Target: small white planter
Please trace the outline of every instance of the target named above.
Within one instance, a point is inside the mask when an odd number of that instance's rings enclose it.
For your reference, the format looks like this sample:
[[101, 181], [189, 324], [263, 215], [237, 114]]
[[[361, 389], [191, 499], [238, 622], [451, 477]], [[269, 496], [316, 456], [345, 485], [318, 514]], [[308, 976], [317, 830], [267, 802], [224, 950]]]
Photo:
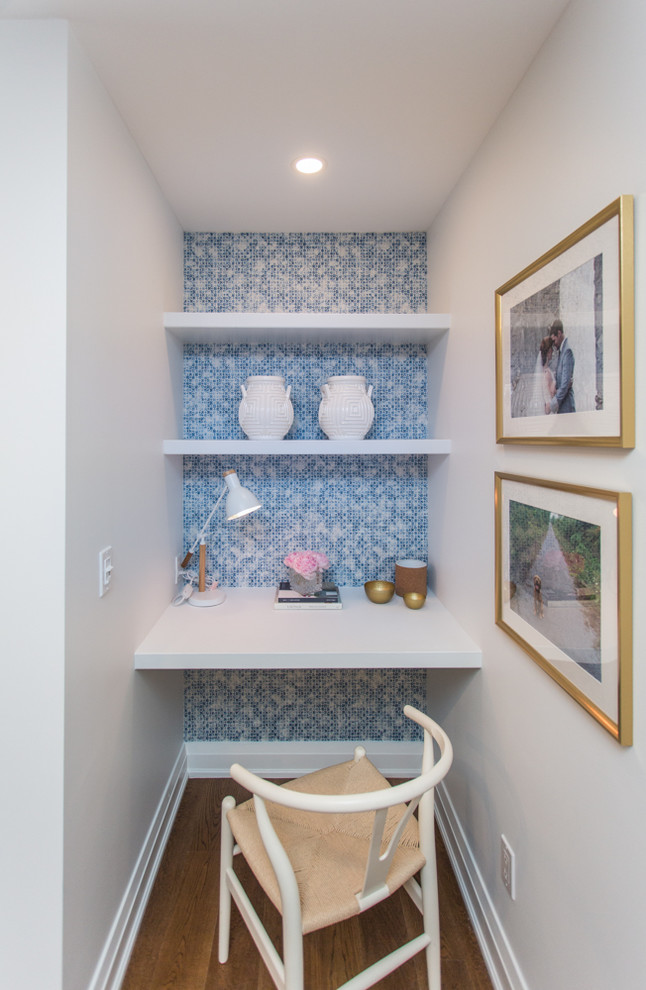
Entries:
[[247, 437], [254, 440], [269, 440], [282, 439], [288, 432], [293, 422], [294, 414], [290, 398], [291, 384], [286, 388], [283, 376], [260, 375], [258, 376], [249, 376], [245, 385], [240, 385], [243, 397], [239, 407], [239, 423]]
[[374, 407], [371, 399], [373, 386], [366, 387], [365, 377], [358, 375], [331, 376], [321, 387], [322, 397], [318, 417], [321, 428], [329, 439], [362, 439], [368, 432], [374, 420]]

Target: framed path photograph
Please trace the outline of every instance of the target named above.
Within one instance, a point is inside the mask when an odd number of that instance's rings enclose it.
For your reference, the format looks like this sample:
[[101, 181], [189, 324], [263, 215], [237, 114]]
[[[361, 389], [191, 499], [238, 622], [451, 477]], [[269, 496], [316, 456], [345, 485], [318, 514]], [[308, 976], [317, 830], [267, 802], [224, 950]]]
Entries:
[[623, 745], [632, 745], [632, 574], [631, 495], [627, 494], [495, 473], [496, 541], [496, 621], [543, 669]]
[[622, 196], [496, 291], [496, 395], [497, 443], [550, 444], [583, 444], [634, 448], [634, 269], [633, 196]]

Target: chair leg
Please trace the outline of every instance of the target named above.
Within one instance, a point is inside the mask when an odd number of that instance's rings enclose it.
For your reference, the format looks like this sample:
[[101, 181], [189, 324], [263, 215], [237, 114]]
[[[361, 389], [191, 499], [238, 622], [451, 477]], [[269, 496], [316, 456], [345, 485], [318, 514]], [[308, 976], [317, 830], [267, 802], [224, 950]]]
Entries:
[[440, 934], [439, 921], [439, 909], [437, 895], [437, 875], [434, 863], [430, 869], [428, 863], [421, 869], [421, 882], [424, 924], [424, 931], [430, 938], [430, 942], [425, 951], [426, 957], [429, 990], [441, 990]]
[[434, 827], [434, 805], [432, 791], [422, 796], [419, 809], [420, 845], [426, 861], [420, 873], [420, 882], [424, 931], [430, 938], [430, 942], [425, 951], [426, 957], [429, 990], [441, 990], [440, 931], [437, 870]]
[[222, 801], [221, 820], [221, 850], [220, 875], [219, 926], [219, 963], [226, 963], [229, 955], [231, 908], [231, 895], [227, 881], [227, 871], [232, 868], [234, 842], [233, 835], [227, 817], [227, 812], [235, 806], [235, 798], [228, 796]]
[[283, 957], [285, 976], [285, 990], [304, 990], [304, 973], [303, 940], [302, 932], [294, 924], [294, 920], [283, 914]]

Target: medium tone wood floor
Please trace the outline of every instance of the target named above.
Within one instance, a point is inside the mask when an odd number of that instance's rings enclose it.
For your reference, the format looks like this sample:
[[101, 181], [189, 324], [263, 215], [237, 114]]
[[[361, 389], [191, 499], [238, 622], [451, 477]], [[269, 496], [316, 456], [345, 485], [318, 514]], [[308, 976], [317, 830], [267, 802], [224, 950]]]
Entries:
[[[219, 884], [220, 803], [227, 793], [242, 801], [249, 796], [235, 782], [225, 779], [193, 779], [188, 782], [136, 941], [121, 990], [276, 990], [233, 903], [229, 962], [222, 966], [217, 959], [217, 932]], [[362, 915], [305, 937], [305, 984], [308, 990], [330, 990], [422, 930], [421, 917], [405, 892], [401, 891]], [[437, 837], [443, 990], [492, 990], [492, 986], [440, 837]], [[279, 949], [281, 940], [280, 916], [254, 881], [241, 857], [236, 857], [236, 868], [265, 926]], [[378, 984], [381, 990], [428, 990], [423, 952]]]

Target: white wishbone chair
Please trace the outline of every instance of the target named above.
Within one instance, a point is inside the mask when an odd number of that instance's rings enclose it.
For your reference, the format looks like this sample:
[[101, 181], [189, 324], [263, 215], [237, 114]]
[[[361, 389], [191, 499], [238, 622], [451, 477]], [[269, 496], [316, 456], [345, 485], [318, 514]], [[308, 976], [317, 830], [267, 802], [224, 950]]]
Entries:
[[[424, 949], [430, 990], [440, 990], [439, 920], [434, 832], [434, 788], [450, 769], [453, 748], [440, 726], [411, 706], [404, 707], [405, 714], [425, 730], [421, 775], [392, 787], [367, 758], [364, 747], [356, 747], [353, 760], [311, 773], [280, 786], [265, 780], [234, 763], [230, 776], [255, 796], [238, 807], [230, 795], [222, 802], [222, 827], [219, 938], [219, 961], [224, 964], [228, 960], [231, 904], [233, 897], [278, 990], [304, 990], [303, 935], [362, 913], [403, 886], [423, 916], [423, 933], [344, 983], [338, 990], [365, 990]], [[283, 958], [278, 954], [234, 870], [233, 857], [241, 852], [266, 893], [282, 915]], [[440, 755], [435, 763], [433, 740], [437, 743]], [[414, 878], [420, 871], [420, 884]], [[417, 820], [413, 813], [419, 807]]]

